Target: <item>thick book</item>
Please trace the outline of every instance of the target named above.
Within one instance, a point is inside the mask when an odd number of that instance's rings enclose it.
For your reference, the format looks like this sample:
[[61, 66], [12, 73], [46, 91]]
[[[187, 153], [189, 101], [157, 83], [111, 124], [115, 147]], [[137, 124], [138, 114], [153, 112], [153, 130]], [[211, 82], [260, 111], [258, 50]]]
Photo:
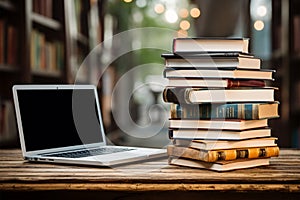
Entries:
[[196, 149], [207, 150], [221, 150], [228, 149], [247, 148], [258, 147], [277, 146], [276, 142], [277, 138], [273, 137], [266, 137], [264, 138], [257, 138], [241, 140], [234, 141], [230, 140], [198, 140], [178, 139], [173, 139], [172, 141], [174, 145], [179, 146], [186, 147], [190, 147]]
[[170, 68], [202, 68], [219, 69], [217, 68], [224, 69], [261, 69], [261, 59], [260, 59], [248, 54], [237, 54], [236, 56], [223, 54], [209, 54], [201, 54], [180, 56], [175, 54], [164, 54], [160, 55], [165, 59], [165, 67]]
[[209, 69], [189, 68], [181, 69], [165, 68], [163, 74], [165, 78], [203, 78], [230, 79], [246, 79], [273, 80], [273, 76], [274, 70], [270, 70], [264, 69], [258, 70], [226, 69], [217, 69], [219, 70]]
[[257, 80], [249, 79], [251, 80], [245, 79], [209, 79], [189, 78], [169, 78], [168, 80], [167, 87], [220, 87], [224, 88], [241, 87], [262, 87], [266, 86], [266, 85], [265, 81], [261, 80]]
[[269, 87], [257, 88], [233, 88], [229, 89], [219, 88], [188, 88], [170, 87], [166, 87], [163, 92], [163, 100], [166, 102], [180, 104], [192, 104], [211, 103], [238, 102], [242, 103], [251, 102], [253, 103], [258, 102], [274, 102], [274, 91], [276, 88]]
[[237, 170], [238, 169], [250, 168], [269, 165], [270, 158], [249, 159], [245, 159], [230, 161], [219, 161], [214, 163], [210, 163], [202, 161], [188, 159], [172, 157], [169, 157], [168, 162], [171, 165], [185, 166], [188, 167], [198, 168], [216, 171], [222, 172], [223, 171]]
[[197, 105], [181, 104], [171, 104], [170, 113], [172, 119], [246, 119], [244, 120], [275, 118], [279, 117], [278, 110], [278, 102], [274, 102], [272, 103], [240, 103], [234, 104], [236, 103], [222, 104], [201, 104]]
[[248, 53], [249, 51], [249, 39], [247, 38], [223, 38], [203, 37], [200, 37], [196, 38], [174, 38], [173, 41], [173, 53], [180, 54], [188, 53], [209, 52], [237, 52]]
[[246, 120], [230, 119], [226, 120], [222, 119], [207, 120], [189, 119], [170, 119], [169, 122], [169, 127], [173, 129], [203, 129], [232, 130], [244, 130], [256, 128], [264, 127], [268, 126], [268, 120], [266, 119], [254, 120]]
[[204, 129], [192, 129], [172, 128], [174, 129], [169, 129], [169, 138], [171, 139], [175, 139], [202, 140], [241, 140], [257, 138], [270, 137], [271, 135], [271, 129], [267, 128], [263, 128], [246, 130], [226, 130]]
[[241, 159], [267, 158], [272, 157], [277, 157], [279, 154], [279, 150], [278, 146], [267, 147], [263, 147], [243, 148], [237, 149], [215, 150], [211, 150], [207, 151], [207, 150], [196, 149], [188, 147], [177, 146], [173, 145], [168, 145], [167, 148], [167, 152], [168, 156], [178, 157], [204, 161], [206, 162], [210, 162], [225, 161]]

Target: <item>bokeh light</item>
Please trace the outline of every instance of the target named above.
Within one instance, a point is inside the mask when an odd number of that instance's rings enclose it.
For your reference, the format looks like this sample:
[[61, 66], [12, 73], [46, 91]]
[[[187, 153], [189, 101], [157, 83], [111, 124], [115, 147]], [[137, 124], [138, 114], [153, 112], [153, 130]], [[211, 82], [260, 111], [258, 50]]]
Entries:
[[264, 22], [260, 20], [256, 20], [258, 21], [255, 21], [254, 26], [254, 28], [258, 31], [260, 31], [264, 29]]
[[190, 15], [194, 18], [198, 18], [199, 17], [201, 13], [200, 14], [200, 9], [198, 8], [192, 8], [190, 11]]

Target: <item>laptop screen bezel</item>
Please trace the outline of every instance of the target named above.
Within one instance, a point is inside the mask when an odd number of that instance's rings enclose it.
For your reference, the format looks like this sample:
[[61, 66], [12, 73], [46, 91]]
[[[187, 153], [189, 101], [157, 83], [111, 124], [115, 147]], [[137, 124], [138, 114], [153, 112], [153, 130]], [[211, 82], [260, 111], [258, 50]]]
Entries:
[[[13, 91], [13, 98], [15, 107], [16, 117], [21, 147], [23, 156], [26, 157], [33, 155], [39, 154], [56, 152], [61, 151], [65, 151], [84, 148], [91, 148], [101, 146], [105, 146], [106, 144], [106, 139], [104, 129], [101, 112], [100, 105], [97, 92], [97, 88], [93, 85], [14, 85], [12, 89]], [[101, 135], [103, 139], [103, 142], [93, 143], [80, 145], [61, 147], [58, 148], [44, 149], [32, 151], [27, 151], [24, 136], [22, 121], [19, 104], [18, 95], [18, 91], [23, 90], [65, 90], [67, 89], [71, 90], [82, 89], [92, 89], [94, 92], [96, 102], [96, 106], [99, 118], [100, 129]]]

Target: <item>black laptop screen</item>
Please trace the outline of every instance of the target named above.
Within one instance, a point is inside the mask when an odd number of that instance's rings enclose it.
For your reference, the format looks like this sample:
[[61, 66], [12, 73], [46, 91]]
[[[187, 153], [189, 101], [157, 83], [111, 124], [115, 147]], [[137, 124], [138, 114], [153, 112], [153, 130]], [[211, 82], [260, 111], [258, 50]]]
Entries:
[[98, 115], [94, 90], [92, 89], [75, 89], [77, 90], [68, 89], [44, 90], [18, 90], [17, 93], [25, 143], [26, 149], [27, 151], [31, 151], [85, 144], [103, 142], [103, 139], [100, 126], [100, 120]]

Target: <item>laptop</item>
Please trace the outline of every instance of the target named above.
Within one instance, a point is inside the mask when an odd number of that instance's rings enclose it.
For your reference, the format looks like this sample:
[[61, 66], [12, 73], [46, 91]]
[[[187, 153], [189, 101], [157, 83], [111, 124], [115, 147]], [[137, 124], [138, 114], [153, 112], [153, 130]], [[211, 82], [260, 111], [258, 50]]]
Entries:
[[103, 166], [109, 166], [122, 164], [166, 156], [166, 149], [119, 146], [108, 145], [106, 141], [100, 109], [100, 104], [98, 100], [97, 90], [94, 85], [15, 85], [13, 88], [13, 97], [15, 106], [16, 116], [22, 152], [24, 160], [58, 163], [77, 164]]

